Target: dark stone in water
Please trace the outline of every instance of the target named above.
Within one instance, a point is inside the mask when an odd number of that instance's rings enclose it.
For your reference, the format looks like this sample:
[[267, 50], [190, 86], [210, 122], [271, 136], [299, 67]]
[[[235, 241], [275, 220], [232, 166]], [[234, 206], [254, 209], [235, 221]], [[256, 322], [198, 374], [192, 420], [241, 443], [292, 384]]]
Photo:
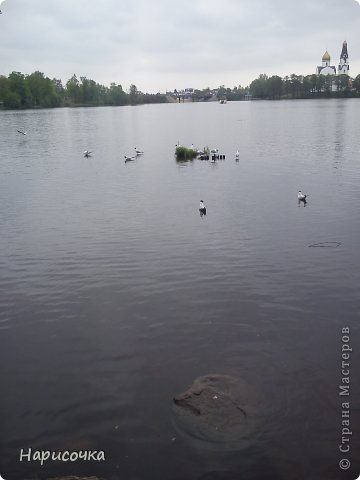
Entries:
[[218, 374], [211, 374], [197, 378], [187, 391], [174, 397], [174, 412], [176, 424], [184, 431], [195, 438], [210, 442], [221, 443], [239, 442], [251, 433], [256, 431], [259, 408], [258, 400], [245, 381], [231, 376]]

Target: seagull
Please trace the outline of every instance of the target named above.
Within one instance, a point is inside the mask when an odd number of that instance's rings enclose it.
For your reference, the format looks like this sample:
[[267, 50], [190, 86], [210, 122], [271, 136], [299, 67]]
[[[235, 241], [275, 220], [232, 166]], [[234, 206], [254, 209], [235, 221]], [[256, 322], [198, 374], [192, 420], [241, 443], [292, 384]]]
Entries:
[[124, 156], [125, 158], [125, 163], [127, 163], [128, 161], [132, 161], [136, 158], [134, 157], [130, 157], [126, 155]]
[[136, 154], [136, 155], [140, 155], [144, 154], [144, 152], [139, 150], [135, 147], [134, 147]]
[[305, 194], [304, 194], [300, 191], [302, 190], [299, 190], [298, 195], [298, 200], [299, 202], [302, 201], [305, 203], [306, 203], [306, 197], [309, 195]]
[[88, 158], [91, 157], [91, 153], [93, 152], [86, 150], [84, 152], [84, 157]]
[[206, 207], [203, 201], [204, 200], [200, 200], [200, 205], [199, 207], [200, 215], [206, 215]]
[[239, 159], [239, 154], [240, 156], [238, 149], [235, 154], [235, 159], [239, 160], [237, 159]]
[[26, 135], [28, 133], [22, 130], [17, 130], [17, 132], [23, 135]]

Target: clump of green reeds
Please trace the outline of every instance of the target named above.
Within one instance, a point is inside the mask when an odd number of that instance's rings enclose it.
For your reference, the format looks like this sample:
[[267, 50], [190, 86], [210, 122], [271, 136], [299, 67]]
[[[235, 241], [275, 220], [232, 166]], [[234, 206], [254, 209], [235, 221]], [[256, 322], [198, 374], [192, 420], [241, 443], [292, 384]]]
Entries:
[[194, 159], [198, 155], [197, 151], [191, 148], [182, 147], [180, 146], [181, 147], [176, 147], [175, 154], [177, 160], [190, 160]]

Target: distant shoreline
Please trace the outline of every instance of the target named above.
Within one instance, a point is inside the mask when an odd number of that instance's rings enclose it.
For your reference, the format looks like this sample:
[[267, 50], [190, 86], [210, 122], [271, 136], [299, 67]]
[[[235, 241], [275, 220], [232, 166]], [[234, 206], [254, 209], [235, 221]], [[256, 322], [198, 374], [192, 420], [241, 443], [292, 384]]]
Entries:
[[[105, 108], [110, 107], [135, 107], [154, 104], [158, 105], [162, 104], [195, 103], [221, 103], [216, 101], [211, 101], [193, 100], [195, 101], [177, 102], [164, 101], [134, 104], [114, 105], [94, 105], [88, 104], [68, 105], [64, 105], [52, 107], [46, 106], [35, 106], [11, 108], [7, 108], [0, 104], [0, 111], [17, 111], [38, 110], [61, 109], [97, 108], [101, 107]], [[349, 99], [360, 98], [360, 95], [350, 95], [346, 96], [334, 95], [330, 96], [324, 95], [315, 95], [311, 97], [308, 96], [292, 98], [288, 97], [276, 98], [258, 98], [233, 100], [229, 100], [228, 103], [241, 102], [247, 102], [276, 101], [285, 101], [308, 100], [320, 100]]]
[[125, 92], [120, 84], [111, 83], [110, 87], [106, 87], [82, 76], [79, 80], [74, 74], [63, 87], [62, 80], [48, 78], [41, 72], [37, 71], [29, 75], [25, 75], [20, 72], [12, 72], [8, 77], [0, 75], [0, 110], [19, 110], [57, 108], [67, 107], [71, 108], [109, 106], [132, 106], [148, 104], [201, 102], [216, 102], [225, 103], [232, 101], [273, 100], [335, 98], [360, 98], [360, 75], [353, 79], [347, 75], [291, 75], [284, 78], [262, 74], [247, 87], [236, 86], [232, 88], [228, 88], [223, 85], [217, 88], [175, 90], [171, 92], [151, 94], [140, 92], [134, 84]]

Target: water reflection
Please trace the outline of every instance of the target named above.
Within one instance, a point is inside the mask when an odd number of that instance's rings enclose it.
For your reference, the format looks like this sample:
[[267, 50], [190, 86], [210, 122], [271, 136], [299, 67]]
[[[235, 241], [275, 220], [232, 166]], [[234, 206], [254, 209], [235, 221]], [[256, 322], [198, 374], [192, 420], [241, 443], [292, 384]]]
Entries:
[[190, 164], [194, 162], [194, 159], [192, 158], [179, 158], [175, 157], [176, 163], [179, 165], [185, 165], [190, 163]]
[[[1, 386], [0, 411], [4, 414], [0, 434], [0, 445], [6, 465], [5, 478], [20, 467], [28, 470], [12, 478], [36, 478], [36, 466], [18, 462], [19, 449], [29, 444], [40, 449], [55, 444], [68, 449], [76, 442], [110, 452], [99, 477], [110, 478], [119, 464], [119, 477], [146, 480], [151, 477], [177, 480], [234, 476], [257, 480], [264, 474], [277, 480], [292, 478], [294, 469], [306, 480], [337, 478], [338, 468], [330, 457], [338, 442], [337, 397], [340, 326], [357, 326], [359, 273], [358, 246], [360, 227], [357, 210], [360, 169], [357, 154], [360, 148], [358, 99], [346, 102], [347, 121], [337, 114], [335, 101], [233, 102], [225, 108], [209, 104], [148, 106], [136, 108], [59, 109], [55, 111], [0, 112], [0, 219], [1, 231], [0, 272]], [[211, 371], [243, 377], [264, 389], [268, 422], [252, 449], [240, 455], [197, 448], [184, 439], [176, 438], [169, 411], [172, 395], [193, 378]], [[184, 138], [224, 145], [230, 162], [215, 162], [173, 161], [173, 140], [180, 129]], [[301, 185], [313, 192], [307, 214], [294, 215], [296, 192]], [[139, 143], [146, 153], [146, 161], [119, 162], [119, 148], [132, 154]], [[96, 144], [96, 161], [79, 161], [79, 151]], [[195, 210], [200, 196], [210, 205], [210, 218], [199, 211], [200, 224]], [[334, 140], [342, 174], [341, 183], [333, 171]], [[241, 169], [233, 161], [233, 153], [241, 146]], [[15, 131], [20, 124], [32, 134], [23, 137]], [[269, 187], [282, 202], [269, 202]], [[342, 246], [334, 242], [310, 244], [322, 240], [341, 240]], [[358, 364], [353, 363], [353, 379], [358, 378]], [[71, 474], [80, 473], [81, 466], [73, 464]], [[218, 122], [217, 108], [221, 108], [224, 122]], [[42, 467], [43, 478], [50, 477], [47, 466]], [[246, 118], [240, 129], [239, 116]]]

